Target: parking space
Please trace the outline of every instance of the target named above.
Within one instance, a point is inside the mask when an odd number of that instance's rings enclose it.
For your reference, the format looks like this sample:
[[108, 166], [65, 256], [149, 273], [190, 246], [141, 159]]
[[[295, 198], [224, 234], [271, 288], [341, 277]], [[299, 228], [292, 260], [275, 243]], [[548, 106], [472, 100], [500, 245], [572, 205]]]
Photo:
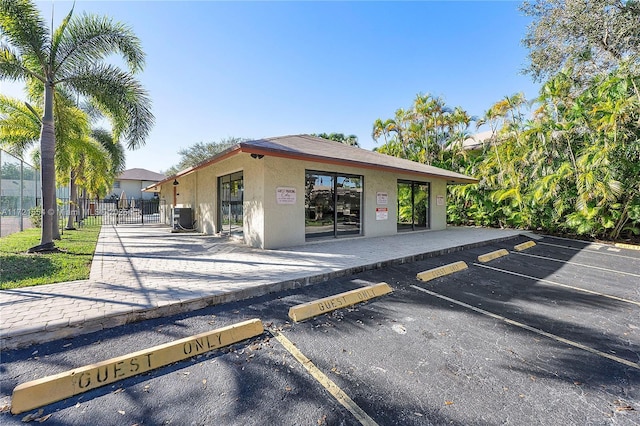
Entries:
[[[325, 330], [328, 338], [296, 331], [295, 341], [327, 370], [341, 364], [348, 378], [340, 383], [351, 392], [362, 396], [358, 401], [383, 424], [475, 423], [600, 424], [613, 420], [625, 424], [637, 424], [640, 376], [640, 311], [637, 280], [629, 274], [611, 274], [596, 267], [631, 271], [640, 269], [640, 258], [633, 252], [625, 253], [624, 266], [605, 258], [588, 260], [594, 269], [558, 261], [572, 258], [558, 256], [541, 244], [526, 251], [540, 257], [520, 256], [513, 253], [485, 264], [477, 263], [477, 256], [496, 249], [512, 247], [517, 241], [484, 247], [361, 275], [361, 279], [379, 279], [393, 284], [397, 288], [393, 296], [365, 306], [342, 317], [320, 319], [312, 326]], [[423, 283], [413, 279], [418, 272], [461, 260], [470, 264], [468, 269]], [[388, 395], [399, 395], [392, 400], [405, 402], [400, 410], [390, 405]], [[318, 347], [333, 348], [331, 352], [318, 351]], [[358, 339], [362, 332], [368, 339]], [[397, 411], [404, 413], [401, 422]]]
[[[592, 348], [596, 350], [622, 358], [637, 364], [640, 352], [638, 326], [640, 322], [640, 299], [637, 295], [640, 276], [610, 272], [619, 266], [607, 259], [609, 272], [598, 266], [594, 259], [589, 260], [590, 267], [581, 266], [572, 261], [560, 261], [544, 247], [545, 255], [533, 254], [534, 249], [525, 256], [514, 253], [486, 264], [473, 263], [473, 255], [480, 251], [476, 249], [464, 253], [461, 257], [469, 262], [471, 268], [460, 273], [420, 285], [432, 292], [504, 317]], [[624, 266], [620, 265], [618, 270], [633, 267], [627, 258]], [[636, 268], [640, 269], [640, 260], [636, 260]]]
[[[47, 424], [86, 424], [93, 422], [116, 424], [373, 424], [388, 425], [461, 424], [639, 424], [640, 416], [640, 252], [549, 237], [537, 240], [535, 246], [516, 253], [514, 245], [528, 240], [521, 237], [500, 243], [363, 273], [296, 290], [201, 310], [190, 314], [125, 326], [91, 335], [3, 353], [1, 393], [6, 404], [12, 388], [19, 383], [250, 318], [261, 318], [267, 332], [261, 336], [44, 407], [43, 415], [52, 414]], [[385, 281], [394, 289], [393, 293], [294, 324], [286, 315], [291, 306]], [[416, 279], [417, 273], [458, 261], [465, 261], [469, 268], [425, 282]], [[505, 248], [510, 254], [484, 263], [478, 262], [478, 255]], [[17, 425], [22, 417], [2, 413], [0, 420]], [[297, 360], [291, 351], [298, 350], [307, 361]], [[288, 348], [278, 336], [282, 336], [296, 349]], [[310, 374], [312, 365], [321, 374]], [[345, 396], [354, 404], [344, 404]], [[365, 416], [354, 414], [359, 409]]]

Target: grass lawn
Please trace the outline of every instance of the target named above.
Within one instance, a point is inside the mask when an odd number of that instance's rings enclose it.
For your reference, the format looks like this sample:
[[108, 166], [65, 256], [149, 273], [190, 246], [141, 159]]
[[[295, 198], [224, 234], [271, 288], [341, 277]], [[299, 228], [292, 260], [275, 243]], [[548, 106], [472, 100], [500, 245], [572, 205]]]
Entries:
[[40, 243], [40, 229], [36, 228], [12, 234], [6, 237], [0, 238], [0, 289], [9, 289], [76, 280], [89, 279], [91, 264], [101, 226], [96, 224], [71, 231], [65, 230], [61, 240], [56, 240], [55, 245], [62, 252], [45, 254], [27, 254], [26, 250]]

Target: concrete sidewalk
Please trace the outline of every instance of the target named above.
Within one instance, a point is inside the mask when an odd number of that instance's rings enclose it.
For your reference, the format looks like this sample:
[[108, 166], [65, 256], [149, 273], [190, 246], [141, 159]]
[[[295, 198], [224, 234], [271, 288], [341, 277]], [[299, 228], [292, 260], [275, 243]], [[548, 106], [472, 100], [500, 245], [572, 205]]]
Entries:
[[444, 231], [429, 231], [400, 234], [388, 237], [329, 240], [281, 250], [258, 250], [220, 237], [183, 233], [173, 234], [167, 226], [104, 225], [100, 233], [89, 280], [69, 282], [11, 290], [0, 290], [0, 349], [11, 349], [97, 331], [136, 321], [190, 311], [216, 304], [239, 300], [320, 282], [330, 279], [392, 264], [408, 262], [464, 248], [482, 245], [516, 236], [522, 231], [475, 228], [449, 228]]

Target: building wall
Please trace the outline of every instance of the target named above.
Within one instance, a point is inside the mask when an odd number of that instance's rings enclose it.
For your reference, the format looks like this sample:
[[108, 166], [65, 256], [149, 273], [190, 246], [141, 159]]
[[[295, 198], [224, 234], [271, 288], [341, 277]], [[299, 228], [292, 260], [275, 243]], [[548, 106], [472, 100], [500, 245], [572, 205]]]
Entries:
[[[362, 225], [362, 235], [369, 237], [397, 234], [397, 179], [403, 179], [430, 182], [431, 186], [430, 202], [431, 212], [431, 230], [446, 229], [446, 205], [436, 206], [437, 196], [446, 197], [446, 181], [441, 179], [427, 179], [417, 175], [393, 173], [377, 170], [358, 168], [265, 156], [262, 160], [265, 168], [264, 176], [265, 196], [264, 202], [265, 216], [264, 246], [270, 248], [284, 247], [305, 244], [305, 174], [308, 170], [343, 173], [363, 176]], [[296, 205], [277, 204], [276, 193], [278, 187], [296, 188]], [[377, 204], [377, 196], [379, 192], [387, 194], [387, 205]], [[387, 209], [387, 220], [377, 220], [377, 209]]]
[[[264, 247], [269, 248], [275, 248], [305, 244], [305, 209], [304, 205], [305, 185], [305, 168], [302, 162], [274, 157], [265, 156], [261, 161], [264, 165], [264, 223], [265, 227], [264, 238]], [[292, 205], [277, 203], [276, 193], [277, 187], [290, 188], [296, 188], [296, 203]]]
[[173, 187], [172, 182], [167, 182], [162, 185], [160, 190], [161, 198], [164, 199], [167, 207], [164, 215], [165, 223], [171, 224], [171, 210], [175, 207], [192, 208], [197, 230], [206, 234], [215, 234], [219, 232], [218, 189], [218, 178], [243, 170], [244, 188], [243, 200], [244, 208], [244, 221], [243, 230], [245, 241], [250, 245], [257, 247], [262, 247], [264, 226], [263, 215], [263, 196], [264, 192], [263, 163], [251, 158], [249, 154], [241, 154], [176, 179], [180, 182], [176, 187], [176, 204], [173, 203]]
[[[436, 180], [432, 180], [431, 183], [430, 204], [431, 208], [431, 230], [442, 230], [446, 229], [446, 206], [447, 202], [446, 197], [447, 193], [446, 186], [446, 181], [441, 179]], [[437, 205], [437, 197], [440, 196], [442, 201], [442, 205]]]
[[[207, 234], [214, 234], [220, 232], [218, 225], [218, 198], [217, 178], [243, 170], [244, 188], [244, 239], [246, 244], [262, 248], [277, 248], [305, 244], [305, 170], [343, 173], [363, 176], [362, 225], [362, 234], [368, 237], [394, 235], [397, 231], [397, 180], [402, 179], [429, 182], [431, 190], [430, 199], [430, 230], [446, 229], [446, 181], [442, 179], [426, 178], [417, 175], [394, 173], [383, 171], [266, 156], [261, 159], [251, 158], [249, 154], [242, 153], [187, 175], [178, 178], [177, 194], [177, 207], [189, 207], [193, 209], [197, 230]], [[278, 204], [276, 194], [278, 188], [294, 188], [296, 192], [296, 204]], [[165, 199], [169, 216], [173, 203], [173, 186], [170, 181], [161, 186], [161, 198]], [[377, 202], [377, 193], [387, 193], [387, 204], [380, 206]], [[388, 215], [386, 220], [377, 220], [376, 209], [385, 209]], [[442, 205], [437, 206], [438, 195], [445, 201]]]
[[135, 198], [136, 200], [141, 199], [150, 199], [154, 198], [154, 192], [142, 192], [142, 189], [156, 182], [151, 181], [131, 180], [117, 180], [120, 184], [120, 188], [112, 188], [112, 192], [105, 197], [108, 198], [113, 195], [119, 198], [124, 190], [128, 199]]
[[244, 196], [243, 200], [244, 208], [244, 237], [245, 243], [254, 247], [267, 248], [265, 244], [265, 233], [268, 228], [264, 218], [269, 215], [269, 210], [265, 208], [265, 163], [261, 160], [251, 158], [249, 154], [241, 154], [245, 166], [243, 170], [244, 188]]

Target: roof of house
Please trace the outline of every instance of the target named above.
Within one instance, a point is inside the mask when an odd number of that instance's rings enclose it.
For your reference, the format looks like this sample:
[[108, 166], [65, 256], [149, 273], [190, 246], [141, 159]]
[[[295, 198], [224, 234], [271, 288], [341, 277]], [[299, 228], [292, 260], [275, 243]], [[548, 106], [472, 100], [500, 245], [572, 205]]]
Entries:
[[241, 142], [228, 149], [193, 167], [184, 170], [169, 178], [159, 181], [155, 184], [148, 187], [159, 185], [171, 179], [189, 174], [197, 170], [208, 166], [238, 153], [247, 153], [256, 155], [282, 157], [316, 162], [390, 171], [430, 177], [444, 178], [450, 183], [477, 183], [477, 179], [458, 173], [436, 167], [367, 150], [309, 135], [292, 135]]
[[117, 178], [119, 180], [129, 180], [150, 181], [155, 182], [163, 180], [167, 177], [163, 174], [140, 168], [134, 168], [126, 170], [120, 174]]
[[472, 150], [482, 148], [485, 142], [491, 139], [496, 134], [492, 130], [488, 130], [473, 135], [463, 141], [462, 147], [468, 150]]

